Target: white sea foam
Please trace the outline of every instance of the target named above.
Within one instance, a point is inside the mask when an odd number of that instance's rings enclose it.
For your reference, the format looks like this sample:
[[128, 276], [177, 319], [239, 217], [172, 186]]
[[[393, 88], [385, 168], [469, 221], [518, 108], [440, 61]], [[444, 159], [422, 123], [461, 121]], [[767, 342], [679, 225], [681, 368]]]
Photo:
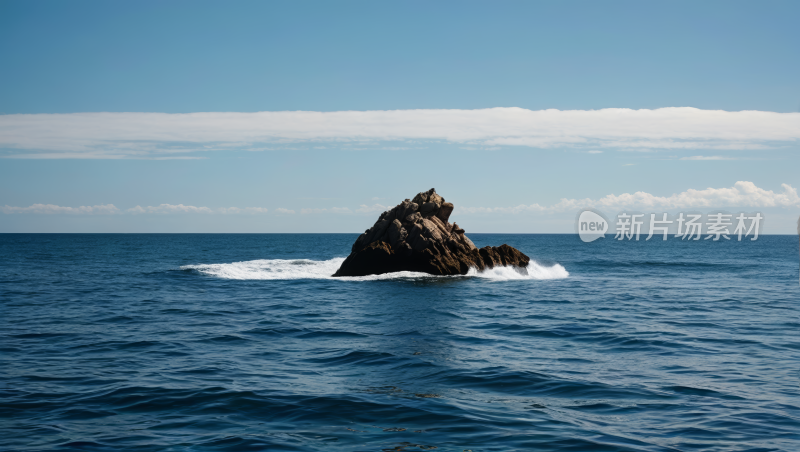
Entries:
[[482, 271], [472, 268], [466, 276], [470, 276], [494, 280], [534, 280], [557, 279], [567, 278], [569, 275], [568, 271], [560, 264], [555, 264], [549, 267], [541, 265], [535, 262], [531, 261], [526, 269], [521, 269], [507, 266], [503, 267], [496, 267]]
[[466, 276], [435, 276], [424, 273], [414, 272], [400, 272], [360, 277], [333, 278], [332, 276], [342, 263], [345, 258], [335, 258], [330, 260], [318, 261], [304, 259], [292, 260], [273, 259], [258, 260], [220, 264], [202, 264], [181, 266], [181, 270], [193, 270], [203, 274], [224, 279], [247, 280], [280, 280], [303, 279], [329, 279], [357, 281], [393, 279], [422, 278], [467, 278], [474, 277], [497, 281], [510, 280], [538, 280], [567, 278], [569, 274], [564, 267], [558, 264], [548, 267], [531, 262], [527, 268], [527, 272], [511, 267], [497, 267], [482, 272], [472, 269]]

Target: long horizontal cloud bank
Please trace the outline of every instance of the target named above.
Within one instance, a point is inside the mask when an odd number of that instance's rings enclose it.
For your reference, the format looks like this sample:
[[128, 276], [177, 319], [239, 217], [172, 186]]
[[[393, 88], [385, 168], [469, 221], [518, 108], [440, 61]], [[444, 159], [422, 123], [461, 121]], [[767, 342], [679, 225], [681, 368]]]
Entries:
[[800, 207], [800, 198], [796, 189], [787, 184], [782, 184], [783, 192], [776, 192], [757, 187], [754, 183], [746, 181], [738, 181], [730, 188], [709, 188], [701, 190], [692, 189], [665, 197], [660, 197], [644, 192], [627, 193], [619, 195], [611, 194], [598, 199], [563, 199], [553, 206], [542, 206], [538, 204], [524, 205], [513, 207], [468, 207], [458, 210], [462, 213], [510, 213], [514, 214], [526, 212], [557, 212], [572, 211], [589, 207], [601, 209], [694, 209], [732, 207], [759, 208], [782, 207]]
[[[611, 194], [598, 199], [563, 199], [555, 205], [543, 206], [536, 204], [507, 207], [457, 207], [455, 213], [460, 214], [498, 213], [515, 214], [530, 212], [544, 212], [551, 213], [573, 211], [588, 207], [603, 209], [684, 209], [691, 208], [695, 209], [728, 207], [769, 208], [773, 207], [800, 208], [800, 198], [796, 189], [787, 184], [782, 184], [783, 192], [776, 192], [759, 188], [753, 182], [739, 181], [729, 188], [709, 188], [701, 190], [692, 189], [665, 197], [660, 197], [644, 192], [627, 193], [619, 195]], [[143, 214], [263, 214], [268, 212], [267, 208], [255, 207], [240, 208], [234, 207], [213, 209], [208, 207], [164, 204], [144, 208], [139, 206], [123, 210], [116, 207], [112, 204], [75, 207], [65, 207], [49, 204], [35, 204], [28, 207], [1, 206], [0, 211], [6, 214], [82, 214], [86, 215]], [[374, 214], [388, 210], [391, 206], [375, 204], [361, 206], [355, 209], [341, 207], [300, 209], [300, 214]], [[294, 215], [297, 211], [278, 207], [271, 212], [278, 215]]]
[[72, 207], [66, 207], [50, 204], [34, 204], [28, 207], [15, 207], [7, 205], [0, 207], [0, 211], [7, 214], [31, 213], [36, 214], [74, 214], [97, 215], [130, 214], [183, 214], [190, 213], [213, 214], [251, 214], [266, 213], [269, 209], [258, 207], [250, 207], [242, 208], [234, 207], [213, 209], [206, 207], [189, 206], [181, 204], [176, 205], [166, 204], [144, 207], [138, 206], [124, 210], [118, 208], [112, 204], [103, 205]]
[[385, 141], [430, 140], [491, 146], [514, 145], [542, 148], [559, 147], [601, 147], [660, 149], [758, 149], [800, 142], [800, 113], [783, 113], [756, 111], [732, 112], [681, 107], [650, 110], [614, 109], [588, 110], [549, 110], [533, 111], [520, 108], [497, 108], [474, 110], [397, 110], [393, 111], [287, 112], [224, 113], [220, 112], [178, 114], [156, 113], [96, 113], [0, 115], [0, 148], [18, 150], [9, 157], [38, 158], [173, 158], [183, 153], [207, 150], [234, 149], [256, 150], [292, 143], [330, 141]]
[[[180, 204], [176, 205], [166, 204], [144, 207], [138, 206], [122, 210], [112, 204], [88, 206], [68, 207], [51, 204], [34, 204], [28, 207], [0, 206], [0, 212], [7, 214], [57, 214], [78, 215], [155, 214], [222, 214], [226, 215], [237, 214], [263, 214], [268, 212], [268, 208], [256, 207], [227, 207], [213, 209], [208, 207], [200, 207]], [[352, 209], [345, 207], [319, 208], [304, 208], [300, 210], [300, 214], [313, 214], [326, 213], [345, 214], [382, 212], [390, 208], [379, 204], [370, 205], [362, 205], [356, 209]], [[283, 208], [276, 208], [273, 212], [280, 215], [289, 215], [296, 214], [295, 210]]]

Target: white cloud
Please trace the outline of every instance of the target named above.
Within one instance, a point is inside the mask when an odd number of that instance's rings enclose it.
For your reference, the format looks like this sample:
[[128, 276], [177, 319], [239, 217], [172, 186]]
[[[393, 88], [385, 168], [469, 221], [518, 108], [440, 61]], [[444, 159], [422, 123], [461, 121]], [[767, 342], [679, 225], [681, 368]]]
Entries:
[[379, 212], [383, 212], [390, 209], [392, 207], [382, 205], [377, 203], [370, 206], [362, 204], [356, 211], [358, 213], [366, 213]]
[[213, 209], [206, 207], [187, 206], [182, 204], [176, 205], [166, 204], [145, 207], [137, 206], [122, 211], [112, 204], [103, 205], [72, 207], [66, 207], [49, 204], [34, 204], [28, 207], [13, 207], [8, 205], [0, 207], [0, 211], [6, 214], [24, 213], [45, 214], [88, 214], [92, 215], [101, 214], [173, 214], [192, 213], [215, 214], [255, 214], [268, 212], [267, 208], [255, 207], [238, 208], [236, 207]]
[[526, 146], [544, 148], [570, 146], [633, 149], [686, 149], [755, 150], [800, 142], [800, 113], [783, 113], [756, 111], [732, 112], [681, 107], [650, 110], [614, 109], [588, 110], [547, 110], [533, 111], [520, 108], [495, 108], [476, 110], [405, 110], [383, 111], [212, 113], [169, 114], [165, 113], [93, 113], [0, 115], [0, 148], [20, 150], [6, 157], [41, 158], [195, 158], [184, 154], [200, 151], [236, 149], [253, 150], [285, 148], [287, 144], [305, 142], [374, 143], [384, 141], [442, 141], [480, 147], [504, 145]]
[[112, 204], [90, 206], [70, 207], [66, 207], [50, 204], [34, 204], [28, 207], [14, 207], [6, 205], [0, 208], [1, 211], [6, 214], [23, 213], [48, 214], [113, 214], [120, 213], [120, 210]]
[[688, 157], [683, 157], [679, 159], [682, 160], [686, 160], [703, 161], [726, 160], [735, 160], [735, 158], [719, 156], [692, 156]]
[[233, 207], [223, 208], [217, 209], [220, 213], [229, 214], [252, 214], [267, 213], [269, 209], [258, 207], [247, 207], [243, 208]]
[[[758, 208], [781, 207], [800, 207], [800, 197], [797, 190], [788, 184], [782, 184], [783, 191], [777, 192], [760, 188], [748, 181], [739, 181], [729, 188], [708, 188], [700, 190], [692, 189], [668, 196], [657, 196], [646, 192], [624, 193], [620, 195], [609, 194], [601, 198], [570, 199], [564, 198], [554, 205], [544, 206], [537, 203], [510, 207], [455, 207], [458, 214], [486, 214], [493, 213], [516, 214], [530, 212], [564, 212], [590, 207], [602, 209], [651, 209], [655, 208], [668, 209], [739, 207]], [[28, 207], [13, 207], [7, 205], [0, 207], [0, 212], [7, 214], [86, 214], [91, 215], [108, 214], [260, 214], [267, 213], [269, 209], [258, 207], [239, 208], [235, 207], [213, 209], [206, 207], [164, 204], [145, 207], [137, 206], [123, 211], [111, 204], [103, 205], [72, 207], [65, 207], [49, 204], [35, 204]], [[371, 214], [383, 212], [392, 207], [379, 204], [363, 205], [354, 210], [346, 207], [314, 208], [301, 209], [300, 214]], [[273, 210], [278, 214], [296, 214], [295, 210], [279, 208]]]
[[595, 150], [591, 150], [587, 152], [590, 154], [598, 154], [603, 153], [603, 151]]
[[155, 207], [149, 205], [145, 210], [139, 206], [127, 210], [131, 213], [142, 213], [143, 210], [146, 213], [173, 214], [178, 213], [205, 213], [209, 214], [214, 212], [211, 208], [205, 207], [188, 206], [181, 204], [176, 205], [166, 204], [161, 204]]
[[337, 207], [333, 207], [331, 208], [307, 208], [301, 209], [301, 214], [308, 214], [329, 213], [344, 214], [348, 214], [353, 213], [351, 209], [344, 207], [345, 208]]
[[130, 208], [126, 210], [126, 213], [137, 214], [141, 214], [146, 213], [149, 211], [148, 210], [137, 205], [136, 207]]
[[561, 212], [589, 207], [614, 209], [635, 208], [649, 209], [654, 208], [670, 209], [695, 208], [745, 207], [756, 208], [779, 207], [800, 207], [800, 198], [796, 189], [787, 184], [782, 184], [783, 191], [778, 193], [757, 187], [754, 183], [746, 181], [738, 181], [730, 188], [709, 188], [701, 190], [690, 189], [670, 196], [660, 197], [644, 192], [626, 193], [619, 195], [610, 194], [598, 199], [563, 199], [557, 204], [545, 207], [538, 204], [488, 208], [484, 207], [456, 207], [456, 213], [503, 213], [516, 214], [526, 212]]
[[505, 213], [516, 214], [526, 212], [539, 212], [551, 210], [538, 204], [533, 204], [529, 205], [519, 205], [515, 207], [496, 207], [492, 208], [482, 207], [467, 207], [461, 208], [456, 206], [455, 211], [457, 213], [465, 213], [469, 214], [480, 213]]

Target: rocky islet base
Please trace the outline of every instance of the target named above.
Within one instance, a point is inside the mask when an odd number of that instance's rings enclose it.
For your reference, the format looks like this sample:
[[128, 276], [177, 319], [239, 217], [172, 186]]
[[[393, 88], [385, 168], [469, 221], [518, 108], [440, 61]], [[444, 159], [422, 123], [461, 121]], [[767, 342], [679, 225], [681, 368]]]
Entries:
[[464, 229], [448, 221], [455, 207], [432, 189], [415, 195], [413, 200], [406, 199], [395, 207], [383, 213], [372, 227], [360, 235], [352, 247], [351, 253], [333, 276], [362, 276], [402, 271], [422, 272], [434, 275], [465, 275], [472, 267], [481, 270], [498, 266], [513, 266], [524, 272], [531, 259], [518, 250], [505, 244], [497, 247], [488, 246], [478, 249], [466, 235]]

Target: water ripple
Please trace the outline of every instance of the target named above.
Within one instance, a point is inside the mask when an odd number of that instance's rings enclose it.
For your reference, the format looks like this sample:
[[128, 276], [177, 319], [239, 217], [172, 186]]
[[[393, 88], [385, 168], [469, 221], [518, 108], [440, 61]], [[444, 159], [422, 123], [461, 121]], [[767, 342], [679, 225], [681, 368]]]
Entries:
[[511, 269], [451, 278], [403, 274], [341, 280], [329, 277], [356, 236], [350, 235], [0, 235], [0, 268], [3, 312], [0, 328], [0, 449], [12, 451], [242, 451], [246, 450], [337, 451], [489, 451], [522, 450], [565, 451], [800, 451], [800, 361], [796, 237], [769, 236], [747, 244], [618, 243], [613, 241], [585, 244], [570, 235], [473, 235], [477, 245], [507, 243], [534, 257], [536, 267], [527, 278]]

